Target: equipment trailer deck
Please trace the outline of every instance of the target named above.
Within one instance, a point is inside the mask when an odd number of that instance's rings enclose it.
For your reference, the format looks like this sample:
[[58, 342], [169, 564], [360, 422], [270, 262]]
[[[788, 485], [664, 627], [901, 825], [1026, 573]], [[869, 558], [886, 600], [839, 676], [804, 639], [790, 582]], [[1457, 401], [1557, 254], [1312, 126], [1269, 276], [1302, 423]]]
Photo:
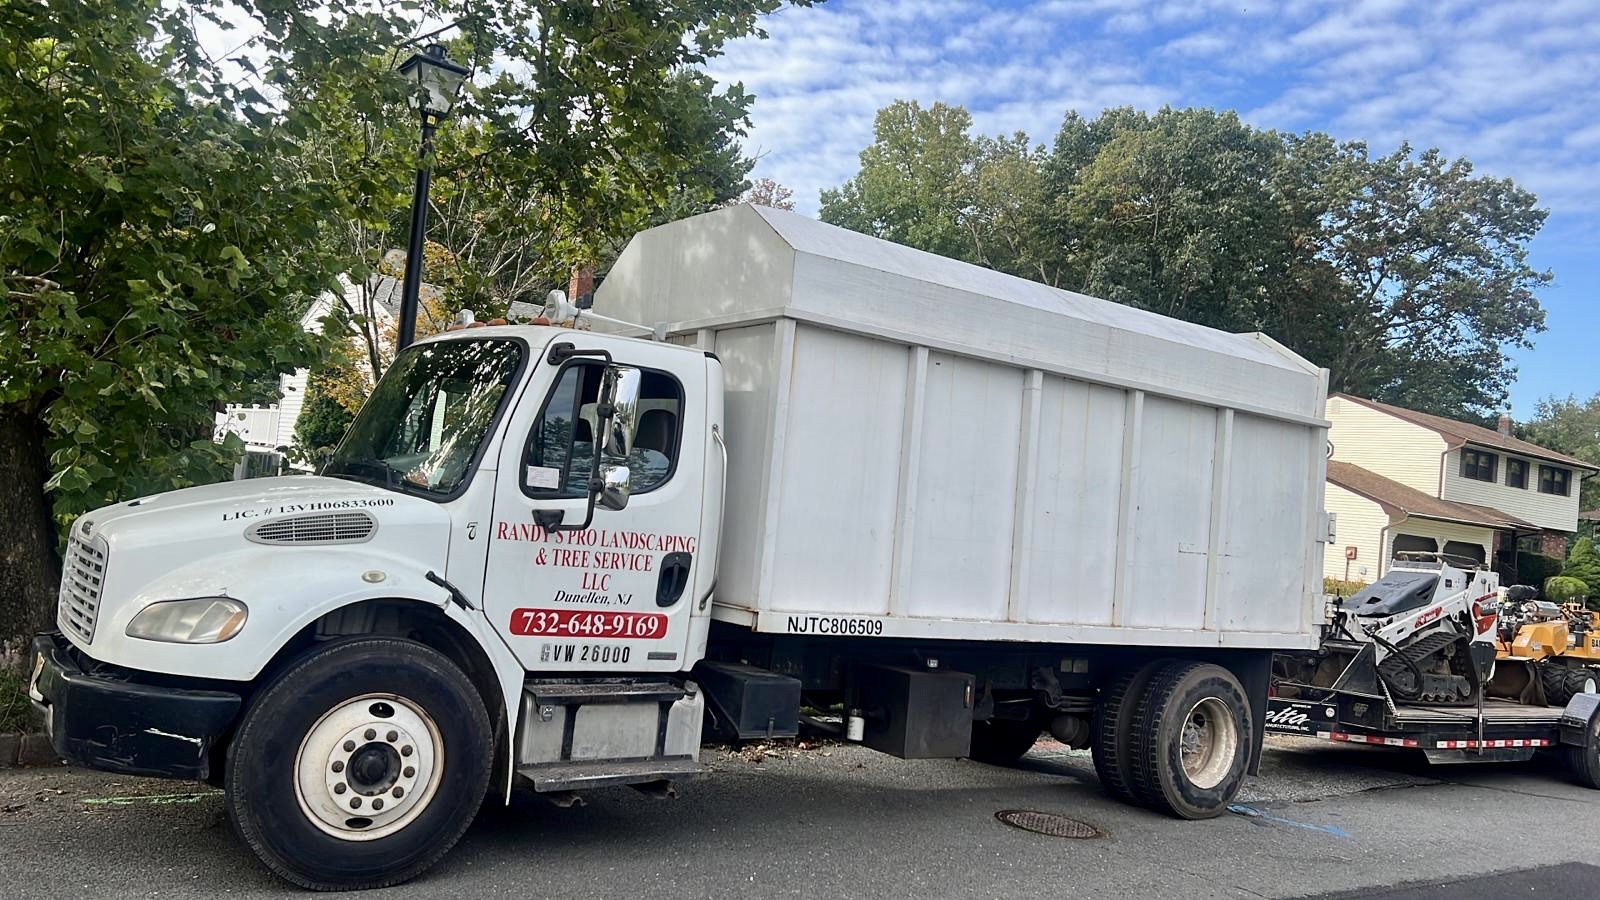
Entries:
[[1432, 764], [1527, 761], [1540, 749], [1561, 750], [1579, 783], [1600, 789], [1600, 695], [1586, 694], [1574, 697], [1564, 708], [1526, 705], [1508, 700], [1490, 698], [1477, 707], [1447, 707], [1395, 704], [1389, 697], [1332, 690], [1280, 681], [1276, 688], [1306, 692], [1309, 696], [1298, 698], [1270, 697], [1265, 727], [1269, 733], [1303, 736], [1341, 742], [1421, 749]]

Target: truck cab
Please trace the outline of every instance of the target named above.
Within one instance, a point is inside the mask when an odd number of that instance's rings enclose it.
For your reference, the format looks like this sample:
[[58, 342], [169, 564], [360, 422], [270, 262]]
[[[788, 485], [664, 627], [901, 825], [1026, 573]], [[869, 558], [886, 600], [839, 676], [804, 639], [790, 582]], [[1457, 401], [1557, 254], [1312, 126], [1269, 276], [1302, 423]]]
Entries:
[[420, 342], [397, 356], [321, 473], [196, 487], [117, 504], [86, 515], [72, 528], [55, 634], [39, 637], [31, 691], [59, 753], [75, 763], [114, 771], [212, 780], [227, 786], [234, 823], [272, 869], [306, 887], [347, 886], [421, 870], [460, 834], [492, 782], [503, 792], [517, 781], [551, 793], [604, 784], [660, 782], [695, 772], [704, 699], [685, 675], [706, 650], [726, 460], [721, 448], [722, 369], [714, 355], [678, 346], [552, 326], [466, 328]]

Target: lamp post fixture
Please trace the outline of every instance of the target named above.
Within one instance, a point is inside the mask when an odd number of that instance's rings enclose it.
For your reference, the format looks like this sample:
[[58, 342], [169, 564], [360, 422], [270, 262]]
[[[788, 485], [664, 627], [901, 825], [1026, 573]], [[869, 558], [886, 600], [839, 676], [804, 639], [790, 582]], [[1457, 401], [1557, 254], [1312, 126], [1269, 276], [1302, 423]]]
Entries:
[[421, 145], [411, 213], [409, 242], [402, 285], [402, 300], [398, 329], [397, 350], [404, 349], [413, 342], [418, 311], [427, 221], [428, 197], [431, 180], [431, 157], [433, 137], [438, 124], [448, 116], [469, 70], [449, 59], [443, 46], [435, 44], [411, 55], [397, 70], [413, 84], [409, 104], [421, 117]]

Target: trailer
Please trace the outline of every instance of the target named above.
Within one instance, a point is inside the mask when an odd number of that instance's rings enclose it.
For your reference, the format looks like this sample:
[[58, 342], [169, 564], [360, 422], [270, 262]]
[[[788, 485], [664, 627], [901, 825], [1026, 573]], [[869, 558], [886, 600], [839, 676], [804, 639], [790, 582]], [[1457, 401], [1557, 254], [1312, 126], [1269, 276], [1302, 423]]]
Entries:
[[698, 775], [702, 736], [785, 737], [830, 712], [841, 736], [897, 756], [1015, 761], [1044, 730], [1092, 754], [1111, 795], [1183, 819], [1220, 815], [1259, 761], [1273, 653], [1319, 646], [1326, 373], [1261, 334], [1233, 335], [940, 258], [780, 211], [743, 205], [652, 229], [633, 238], [592, 299], [553, 296], [536, 324], [463, 328], [422, 341], [397, 356], [321, 474], [210, 485], [119, 503], [84, 515], [71, 529], [56, 632], [38, 637], [31, 693], [63, 757], [105, 770], [218, 782], [235, 830], [271, 871], [302, 887], [337, 889], [390, 885], [422, 873], [453, 846], [483, 801], [523, 787], [568, 805], [587, 789], [630, 784], [662, 798]]
[[1313, 699], [1270, 698], [1265, 726], [1270, 733], [1347, 743], [1419, 750], [1434, 764], [1528, 761], [1541, 751], [1559, 753], [1572, 777], [1583, 786], [1600, 789], [1600, 694], [1576, 694], [1564, 707], [1533, 706], [1502, 698], [1488, 698], [1477, 707], [1451, 708], [1396, 704], [1389, 697], [1337, 692], [1318, 692]]
[[1398, 553], [1382, 578], [1348, 598], [1330, 598], [1325, 606], [1321, 642], [1314, 651], [1286, 651], [1276, 656], [1266, 726], [1271, 732], [1342, 742], [1420, 750], [1433, 763], [1526, 761], [1539, 751], [1560, 751], [1577, 782], [1600, 789], [1600, 696], [1591, 691], [1547, 696], [1535, 660], [1506, 655], [1499, 649], [1528, 619], [1534, 590], [1526, 586], [1501, 587], [1497, 575], [1475, 559], [1431, 553]]

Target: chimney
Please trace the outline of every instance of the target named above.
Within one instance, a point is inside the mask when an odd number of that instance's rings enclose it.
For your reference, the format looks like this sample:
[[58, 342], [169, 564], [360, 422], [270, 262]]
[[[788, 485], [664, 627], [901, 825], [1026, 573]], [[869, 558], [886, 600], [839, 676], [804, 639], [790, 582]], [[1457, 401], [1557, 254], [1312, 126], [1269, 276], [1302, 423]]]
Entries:
[[1512, 437], [1513, 421], [1511, 417], [1508, 413], [1501, 413], [1498, 419], [1498, 432], [1503, 436], [1508, 437]]
[[568, 290], [568, 298], [576, 306], [581, 309], [588, 309], [592, 304], [592, 297], [594, 290], [594, 273], [592, 268], [588, 266], [574, 266]]

